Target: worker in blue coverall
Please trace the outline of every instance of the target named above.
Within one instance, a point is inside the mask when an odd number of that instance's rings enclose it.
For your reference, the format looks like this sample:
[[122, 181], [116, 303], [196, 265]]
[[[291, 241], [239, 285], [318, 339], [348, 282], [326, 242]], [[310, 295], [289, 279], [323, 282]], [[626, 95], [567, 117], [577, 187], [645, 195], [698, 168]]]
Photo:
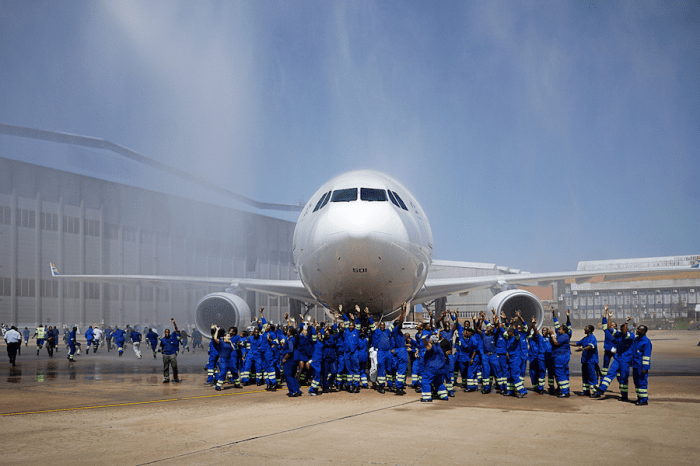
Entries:
[[[484, 364], [484, 355], [485, 351], [482, 337], [476, 333], [474, 328], [470, 327], [463, 330], [466, 343], [465, 353], [468, 358], [467, 365], [467, 382], [465, 392], [474, 392], [478, 390], [479, 378], [479, 371], [482, 375], [485, 373]], [[493, 345], [493, 335], [491, 335], [491, 342], [492, 346], [490, 348], [491, 356], [495, 362], [495, 345]]]
[[363, 328], [359, 333], [358, 348], [358, 361], [360, 376], [360, 384], [362, 388], [368, 388], [368, 382], [367, 373], [369, 361], [369, 343], [366, 332]]
[[112, 334], [119, 353], [120, 358], [123, 354], [123, 349], [125, 341], [125, 330], [119, 328], [115, 326], [115, 328]]
[[[247, 347], [247, 354], [244, 368], [241, 374], [241, 379], [244, 385], [252, 383], [252, 378], [254, 377], [258, 386], [262, 385], [263, 368], [261, 354], [261, 349], [262, 339], [259, 327], [255, 327], [252, 334], [248, 339], [246, 343]], [[255, 367], [255, 371], [251, 376], [251, 370]]]
[[556, 311], [552, 309], [553, 318], [555, 326], [555, 332], [550, 339], [552, 346], [552, 355], [554, 362], [555, 377], [560, 390], [558, 397], [562, 398], [566, 398], [570, 396], [569, 366], [570, 358], [570, 338], [568, 326], [564, 326], [560, 325], [556, 317]]
[[385, 393], [385, 389], [387, 372], [391, 371], [392, 365], [392, 335], [391, 330], [386, 328], [385, 322], [380, 322], [378, 328], [370, 316], [369, 321], [372, 338], [372, 346], [377, 349], [377, 382], [378, 386], [377, 391], [382, 394]]
[[74, 361], [74, 356], [76, 349], [76, 343], [77, 327], [74, 326], [72, 330], [69, 335], [68, 343], [69, 349], [68, 356], [67, 360]]
[[612, 317], [613, 311], [609, 311], [609, 305], [605, 305], [605, 307], [602, 318], [602, 328], [604, 332], [604, 351], [603, 364], [600, 368], [601, 378], [604, 378], [607, 374], [611, 363], [616, 351], [614, 334], [616, 330], [612, 321]]
[[447, 391], [443, 382], [444, 364], [444, 354], [439, 343], [439, 336], [435, 334], [429, 337], [425, 334], [422, 338], [426, 350], [423, 356], [422, 372], [421, 377], [421, 391], [422, 395], [421, 402], [432, 402], [432, 386], [435, 386], [438, 395], [441, 400], [448, 401], [448, 396]]
[[151, 347], [154, 359], [155, 358], [156, 358], [157, 347], [158, 343], [158, 333], [154, 332], [153, 328], [149, 328], [149, 331], [147, 332], [146, 337]]
[[652, 351], [652, 344], [647, 336], [646, 336], [648, 329], [645, 325], [639, 325], [636, 331], [636, 335], [632, 349], [632, 361], [633, 379], [637, 396], [636, 406], [644, 406], [648, 405], [648, 373], [650, 366], [650, 362]]
[[87, 342], [86, 353], [87, 354], [89, 354], [89, 351], [93, 343], [94, 332], [92, 326], [88, 326], [90, 327], [85, 331], [85, 337]]
[[[481, 355], [482, 367], [482, 394], [488, 394], [491, 390], [490, 378], [495, 377], [497, 390], [501, 390], [502, 382], [500, 368], [500, 362], [498, 358], [496, 342], [497, 338], [501, 338], [495, 332], [494, 324], [491, 323], [487, 324], [485, 329], [481, 329], [484, 321], [479, 318], [474, 324], [473, 328], [476, 334], [480, 336], [483, 350]], [[478, 390], [478, 377], [476, 381], [468, 381], [468, 392], [476, 386]]]
[[544, 339], [537, 329], [536, 323], [537, 319], [533, 316], [527, 338], [529, 339], [528, 357], [531, 382], [536, 393], [540, 394], [544, 394], [545, 375], [544, 358]]
[[591, 396], [592, 392], [598, 383], [596, 368], [598, 361], [598, 355], [597, 340], [594, 334], [594, 327], [591, 325], [587, 325], [584, 330], [585, 334], [584, 338], [574, 344], [578, 347], [576, 350], [582, 352], [581, 358], [582, 374], [582, 380], [583, 396]]
[[283, 371], [288, 390], [287, 397], [296, 397], [303, 396], [296, 378], [296, 373], [298, 362], [294, 358], [297, 332], [293, 325], [289, 325], [287, 331], [287, 337], [281, 351], [282, 357], [282, 363], [284, 367]]
[[[353, 393], [360, 393], [360, 387], [359, 362], [358, 360], [359, 340], [359, 331], [356, 327], [356, 324], [359, 324], [359, 318], [360, 308], [356, 305], [356, 310], [358, 314], [357, 322], [355, 317], [352, 313], [348, 315], [343, 314], [344, 323], [340, 331], [344, 344], [344, 350], [345, 364], [348, 375], [348, 392]], [[342, 305], [338, 308], [342, 313]]]
[[323, 364], [324, 340], [325, 332], [321, 326], [316, 327], [316, 321], [314, 317], [313, 323], [310, 328], [312, 344], [312, 355], [309, 362], [313, 373], [311, 385], [308, 391], [309, 395], [314, 396], [322, 394], [323, 388]]
[[621, 395], [620, 400], [625, 402], [629, 401], [628, 392], [628, 388], [630, 368], [633, 353], [632, 348], [635, 338], [634, 334], [629, 329], [629, 322], [633, 319], [629, 316], [619, 329], [613, 326], [613, 334], [614, 344], [616, 349], [615, 356], [610, 365], [607, 375], [603, 377], [600, 385], [591, 396], [594, 398], [600, 398], [604, 395], [613, 379], [617, 376], [619, 386]]
[[208, 354], [208, 361], [206, 365], [207, 375], [207, 379], [203, 385], [213, 385], [215, 382], [215, 373], [218, 366], [219, 352], [219, 348], [220, 346], [213, 337], [218, 333], [217, 327], [215, 324], [211, 324], [210, 331], [212, 336], [209, 347]]
[[219, 370], [215, 390], [221, 391], [228, 372], [236, 373], [237, 370], [232, 363], [232, 359], [235, 358], [235, 347], [231, 340], [231, 336], [222, 329], [220, 329], [217, 325], [212, 339], [219, 345], [219, 357], [218, 364]]
[[502, 321], [496, 315], [495, 310], [492, 309], [495, 329], [494, 328], [494, 333], [496, 336], [496, 351], [498, 363], [498, 376], [496, 380], [496, 385], [498, 386], [498, 390], [502, 394], [508, 390], [508, 376], [509, 372], [508, 359], [507, 342], [505, 338], [508, 324], [505, 313], [501, 314]]
[[[407, 303], [403, 303], [401, 313], [398, 319], [394, 323], [391, 333], [394, 360], [395, 364], [395, 393], [398, 395], [405, 395], [405, 387], [408, 368], [408, 353], [402, 328], [407, 310]], [[365, 385], [366, 387], [366, 378]]]
[[509, 327], [505, 337], [507, 342], [509, 374], [507, 391], [503, 395], [509, 396], [513, 395], [519, 398], [523, 398], [527, 393], [521, 379], [521, 369], [522, 365], [521, 356], [521, 347], [520, 345], [521, 335], [517, 328]]
[[174, 332], [171, 333], [169, 328], [164, 330], [164, 337], [160, 339], [163, 356], [163, 372], [164, 378], [163, 383], [170, 383], [169, 372], [170, 367], [172, 367], [173, 373], [173, 382], [180, 382], [178, 376], [177, 355], [180, 343], [179, 338], [179, 333], [177, 325], [173, 318], [171, 318], [174, 328]]
[[231, 355], [231, 362], [229, 370], [226, 375], [229, 379], [229, 383], [234, 385], [235, 388], [242, 388], [241, 383], [240, 370], [241, 366], [240, 361], [240, 353], [241, 337], [239, 336], [237, 327], [233, 326], [228, 328], [228, 333], [232, 345], [234, 349]]

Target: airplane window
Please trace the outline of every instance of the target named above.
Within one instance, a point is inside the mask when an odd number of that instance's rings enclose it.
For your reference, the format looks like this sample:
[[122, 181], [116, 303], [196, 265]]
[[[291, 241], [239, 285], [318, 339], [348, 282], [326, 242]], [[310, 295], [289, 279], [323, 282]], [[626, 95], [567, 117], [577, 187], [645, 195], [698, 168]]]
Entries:
[[391, 201], [396, 207], [400, 208], [400, 206], [398, 203], [391, 190], [388, 190], [388, 195]]
[[356, 201], [358, 193], [357, 192], [357, 188], [351, 188], [347, 189], [338, 190], [334, 191], [330, 202], [347, 202]]
[[324, 200], [320, 207], [321, 208], [325, 207], [325, 206], [328, 202], [330, 199], [331, 195], [331, 191], [329, 191], [326, 195]]
[[408, 211], [408, 210], [402, 199], [400, 197], [396, 192], [393, 192], [394, 195], [396, 199], [399, 203], [402, 209]]
[[316, 205], [313, 211], [314, 212], [315, 212], [321, 208], [324, 204], [324, 201], [326, 198], [330, 193], [325, 193], [319, 200]]
[[361, 188], [361, 200], [366, 201], [387, 201], [386, 191], [383, 189]]

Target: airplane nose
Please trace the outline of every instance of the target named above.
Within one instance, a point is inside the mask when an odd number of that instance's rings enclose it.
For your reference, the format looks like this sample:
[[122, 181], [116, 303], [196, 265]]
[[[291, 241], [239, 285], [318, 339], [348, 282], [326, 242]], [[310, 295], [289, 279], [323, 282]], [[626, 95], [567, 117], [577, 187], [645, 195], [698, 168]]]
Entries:
[[407, 240], [407, 234], [406, 229], [397, 212], [390, 203], [386, 202], [369, 203], [365, 202], [354, 202], [350, 203], [336, 203], [322, 213], [325, 217], [323, 222], [318, 222], [314, 237], [324, 243], [336, 240], [364, 240], [371, 239], [380, 240], [388, 235], [401, 242]]

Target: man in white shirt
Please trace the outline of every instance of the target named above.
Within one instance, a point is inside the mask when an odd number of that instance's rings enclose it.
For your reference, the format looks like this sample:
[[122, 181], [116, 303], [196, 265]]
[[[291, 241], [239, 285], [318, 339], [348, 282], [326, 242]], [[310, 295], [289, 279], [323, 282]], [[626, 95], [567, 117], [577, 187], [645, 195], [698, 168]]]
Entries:
[[21, 334], [17, 330], [15, 326], [12, 326], [10, 330], [9, 330], [4, 334], [4, 338], [7, 344], [7, 352], [11, 363], [14, 368], [16, 366], [15, 362], [18, 349], [21, 344]]
[[99, 347], [100, 342], [102, 338], [103, 333], [102, 329], [97, 326], [96, 325], [93, 329], [93, 340], [94, 350], [95, 354], [96, 352]]

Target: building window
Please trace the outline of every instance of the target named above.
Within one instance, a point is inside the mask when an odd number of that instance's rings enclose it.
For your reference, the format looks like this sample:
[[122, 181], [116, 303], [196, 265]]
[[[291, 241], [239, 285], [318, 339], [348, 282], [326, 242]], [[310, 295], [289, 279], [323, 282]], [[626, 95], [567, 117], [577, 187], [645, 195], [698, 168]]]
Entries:
[[40, 294], [42, 298], [58, 298], [58, 280], [40, 280]]
[[4, 206], [0, 206], [0, 223], [3, 224], [10, 225], [11, 221], [11, 211], [10, 207]]
[[88, 219], [84, 219], [83, 226], [84, 226], [83, 231], [84, 235], [91, 236], [100, 237], [100, 222], [97, 220]]
[[100, 283], [85, 283], [84, 290], [84, 299], [100, 299]]
[[16, 209], [16, 226], [26, 227], [31, 228], [35, 228], [35, 218], [36, 218], [34, 210], [20, 209]]
[[140, 233], [140, 240], [142, 244], [151, 244], [153, 243], [154, 235], [153, 233], [146, 230], [142, 230]]
[[140, 290], [141, 297], [140, 297], [142, 302], [153, 302], [153, 299], [154, 291], [152, 286], [142, 286]]
[[169, 298], [169, 289], [167, 288], [161, 288], [163, 289], [158, 289], [157, 298], [158, 296], [158, 302], [161, 302], [166, 303], [170, 301]]
[[119, 226], [115, 225], [105, 222], [103, 225], [103, 238], [110, 240], [119, 240]]
[[80, 282], [65, 281], [64, 279], [63, 284], [63, 297], [66, 299], [79, 299], [80, 295]]
[[54, 231], [58, 231], [58, 216], [59, 215], [45, 212], [40, 212], [40, 228], [43, 230]]
[[105, 284], [104, 289], [103, 287], [104, 293], [104, 299], [107, 300], [118, 300], [119, 298], [119, 285], [109, 284]]
[[135, 242], [136, 240], [136, 233], [134, 229], [127, 228], [123, 228], [122, 233], [123, 231], [123, 239], [124, 241]]
[[11, 296], [11, 280], [10, 278], [6, 278], [2, 277], [4, 278], [0, 278], [0, 296]]
[[35, 279], [22, 279], [18, 278], [16, 281], [16, 288], [15, 292], [17, 297], [35, 297]]
[[125, 285], [124, 288], [124, 300], [127, 301], [136, 301], [136, 292], [137, 288], [136, 285]]
[[78, 217], [63, 216], [63, 232], [66, 233], [78, 234], [80, 227], [80, 222]]

